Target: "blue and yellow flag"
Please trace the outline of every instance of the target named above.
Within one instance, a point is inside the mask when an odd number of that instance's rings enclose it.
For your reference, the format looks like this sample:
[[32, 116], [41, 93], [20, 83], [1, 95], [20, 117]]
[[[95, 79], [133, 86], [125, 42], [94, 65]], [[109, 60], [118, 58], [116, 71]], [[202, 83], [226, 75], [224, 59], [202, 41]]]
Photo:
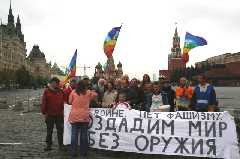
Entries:
[[183, 51], [182, 58], [185, 63], [187, 63], [189, 60], [189, 54], [188, 54], [190, 50], [196, 47], [201, 46], [207, 45], [207, 41], [204, 38], [190, 34], [191, 33], [186, 32], [185, 39], [185, 41]]

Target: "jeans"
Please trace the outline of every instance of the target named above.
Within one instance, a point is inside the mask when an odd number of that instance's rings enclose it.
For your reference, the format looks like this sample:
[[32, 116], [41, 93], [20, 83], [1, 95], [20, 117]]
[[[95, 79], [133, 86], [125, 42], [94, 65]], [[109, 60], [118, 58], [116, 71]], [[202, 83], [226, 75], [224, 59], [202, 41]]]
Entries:
[[72, 127], [71, 144], [71, 151], [72, 155], [76, 155], [76, 151], [79, 139], [79, 131], [80, 133], [80, 155], [83, 156], [87, 156], [88, 148], [88, 123], [84, 122], [78, 122], [76, 123], [71, 123]]
[[63, 144], [63, 122], [64, 124], [63, 116], [47, 116], [45, 121], [46, 123], [47, 129], [47, 133], [46, 140], [47, 146], [51, 146], [52, 144], [52, 136], [54, 125], [55, 123], [57, 131], [58, 141], [59, 146], [62, 146]]

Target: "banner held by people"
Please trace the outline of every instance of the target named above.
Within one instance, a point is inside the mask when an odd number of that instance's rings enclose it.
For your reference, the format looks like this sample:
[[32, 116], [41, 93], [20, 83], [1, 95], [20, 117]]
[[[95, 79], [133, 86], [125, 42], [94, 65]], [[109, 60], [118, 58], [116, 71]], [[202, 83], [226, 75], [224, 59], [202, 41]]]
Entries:
[[[191, 111], [173, 112], [149, 112], [133, 110], [115, 109], [104, 109], [91, 109], [91, 121], [89, 125], [89, 139], [90, 147], [99, 149], [115, 151], [121, 151], [148, 154], [180, 155], [187, 156], [234, 159], [239, 158], [239, 150], [237, 144], [236, 130], [234, 121], [231, 115], [227, 112], [195, 112]], [[71, 138], [71, 127], [68, 121], [68, 116], [72, 106], [67, 105], [64, 110], [65, 129], [64, 136], [64, 144], [70, 144]]]

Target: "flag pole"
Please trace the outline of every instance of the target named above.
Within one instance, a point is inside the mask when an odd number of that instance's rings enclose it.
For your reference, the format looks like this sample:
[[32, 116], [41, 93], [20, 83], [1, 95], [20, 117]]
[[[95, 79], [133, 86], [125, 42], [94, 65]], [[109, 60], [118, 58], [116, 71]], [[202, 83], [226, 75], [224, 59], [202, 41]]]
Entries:
[[1, 26], [0, 24], [1, 32], [1, 57], [2, 55], [2, 47], [3, 37], [2, 24], [2, 17], [1, 19]]

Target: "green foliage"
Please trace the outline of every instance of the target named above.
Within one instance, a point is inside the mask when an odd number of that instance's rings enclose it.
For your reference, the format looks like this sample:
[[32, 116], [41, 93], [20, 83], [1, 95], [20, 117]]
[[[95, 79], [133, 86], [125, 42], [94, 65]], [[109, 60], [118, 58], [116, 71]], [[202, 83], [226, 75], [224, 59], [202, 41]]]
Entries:
[[17, 84], [19, 84], [20, 88], [29, 87], [31, 84], [31, 76], [29, 72], [29, 70], [28, 72], [24, 66], [20, 68], [21, 69], [16, 70], [15, 75], [15, 79]]
[[48, 79], [46, 78], [44, 78], [40, 76], [36, 77], [35, 76], [34, 82], [35, 80], [35, 85], [37, 88], [46, 86], [48, 82]]
[[55, 73], [54, 74], [60, 75], [64, 76], [65, 74], [59, 67], [56, 63], [54, 63], [51, 69], [53, 70], [51, 71]]
[[4, 89], [15, 88], [41, 88], [47, 85], [47, 82], [49, 79], [42, 77], [39, 76], [37, 77], [32, 76], [29, 71], [28, 72], [24, 66], [14, 72], [12, 71], [1, 71], [0, 74], [0, 88], [6, 88]]
[[3, 88], [1, 87], [10, 88], [12, 86], [15, 80], [15, 76], [14, 72], [8, 71], [1, 71], [0, 74], [0, 87]]

